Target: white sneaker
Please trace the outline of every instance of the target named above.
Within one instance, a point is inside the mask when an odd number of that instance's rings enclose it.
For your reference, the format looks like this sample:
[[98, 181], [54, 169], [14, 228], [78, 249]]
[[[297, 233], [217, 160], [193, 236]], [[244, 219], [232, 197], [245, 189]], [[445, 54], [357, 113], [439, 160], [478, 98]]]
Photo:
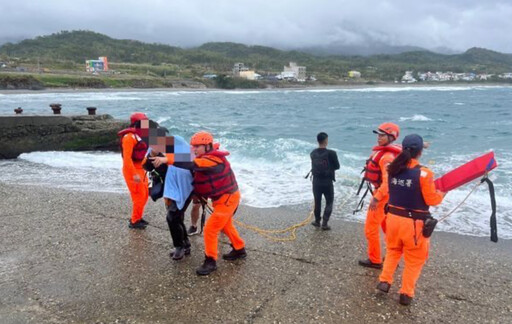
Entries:
[[194, 226], [190, 226], [187, 232], [189, 236], [191, 236], [199, 234], [198, 228]]

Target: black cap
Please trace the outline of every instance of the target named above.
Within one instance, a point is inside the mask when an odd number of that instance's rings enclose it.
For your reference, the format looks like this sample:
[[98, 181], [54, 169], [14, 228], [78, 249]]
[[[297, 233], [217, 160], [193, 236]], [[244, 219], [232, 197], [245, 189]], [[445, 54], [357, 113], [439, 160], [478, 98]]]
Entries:
[[403, 149], [407, 149], [415, 151], [419, 151], [423, 149], [423, 140], [421, 136], [416, 134], [412, 134], [405, 136], [402, 142], [402, 145]]

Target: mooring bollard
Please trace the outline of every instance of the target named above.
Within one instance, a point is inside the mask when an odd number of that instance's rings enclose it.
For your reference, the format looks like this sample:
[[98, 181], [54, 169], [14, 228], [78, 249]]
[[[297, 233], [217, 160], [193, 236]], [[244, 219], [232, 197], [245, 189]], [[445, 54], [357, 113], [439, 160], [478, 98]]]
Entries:
[[16, 115], [21, 114], [22, 114], [23, 110], [21, 107], [17, 107], [19, 108], [14, 109], [14, 111]]
[[94, 107], [87, 107], [88, 115], [96, 115], [96, 109], [98, 108]]
[[53, 111], [54, 114], [61, 114], [61, 108], [62, 110], [61, 106], [63, 105], [59, 104], [51, 104], [49, 105]]

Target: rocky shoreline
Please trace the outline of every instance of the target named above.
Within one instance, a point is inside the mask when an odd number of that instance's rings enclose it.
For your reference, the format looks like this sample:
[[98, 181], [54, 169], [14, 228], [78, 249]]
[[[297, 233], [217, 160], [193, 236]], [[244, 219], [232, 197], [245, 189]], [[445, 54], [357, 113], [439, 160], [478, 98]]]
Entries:
[[[356, 261], [365, 254], [363, 225], [334, 219], [331, 232], [320, 231], [309, 225], [298, 230], [296, 240], [289, 242], [273, 242], [240, 227], [241, 236], [247, 241], [248, 258], [234, 263], [219, 261], [217, 272], [205, 278], [196, 276], [194, 270], [203, 260], [202, 236], [192, 237], [192, 255], [179, 262], [172, 261], [168, 255], [171, 243], [161, 201], [148, 203], [146, 217], [151, 224], [145, 231], [128, 230], [130, 206], [128, 195], [73, 191], [33, 186], [17, 186], [0, 183], [0, 217], [4, 225], [0, 229], [0, 292], [0, 323], [151, 323], [185, 322], [308, 323], [503, 323], [512, 322], [510, 295], [512, 288], [512, 240], [502, 240], [495, 244], [484, 238], [437, 232], [433, 235], [429, 259], [418, 283], [416, 299], [409, 308], [398, 304], [397, 284], [387, 296], [376, 291], [378, 271], [359, 267]], [[242, 222], [268, 229], [285, 228], [308, 217], [308, 210], [298, 211], [287, 208], [260, 209], [242, 206], [236, 216]], [[230, 249], [224, 238], [219, 250], [225, 252]]]
[[128, 122], [115, 120], [111, 115], [104, 115], [88, 115], [66, 116], [60, 115], [40, 116], [28, 115], [0, 116], [0, 136], [3, 140], [2, 149], [0, 153], [0, 159], [13, 159], [23, 153], [35, 151], [48, 151], [52, 150], [65, 151], [119, 150], [118, 131], [128, 126]]
[[511, 83], [490, 83], [468, 82], [446, 83], [436, 82], [416, 84], [406, 84], [390, 82], [380, 82], [375, 84], [353, 83], [333, 85], [301, 85], [260, 88], [248, 89], [227, 89], [217, 88], [199, 87], [193, 86], [189, 87], [185, 86], [169, 88], [154, 88], [150, 87], [142, 88], [125, 87], [117, 88], [89, 88], [85, 87], [75, 88], [59, 88], [31, 89], [0, 89], [0, 94], [51, 93], [65, 93], [88, 92], [141, 92], [164, 91], [168, 92], [185, 91], [245, 91], [300, 90], [325, 90], [348, 89], [363, 89], [386, 88], [426, 88], [449, 87], [512, 87]]

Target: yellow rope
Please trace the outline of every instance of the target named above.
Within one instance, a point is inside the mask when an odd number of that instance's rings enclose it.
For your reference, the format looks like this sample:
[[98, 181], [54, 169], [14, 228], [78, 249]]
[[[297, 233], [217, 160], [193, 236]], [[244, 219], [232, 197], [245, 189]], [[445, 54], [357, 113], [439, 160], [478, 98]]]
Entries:
[[[306, 219], [299, 223], [291, 226], [284, 229], [278, 230], [268, 230], [260, 228], [256, 226], [246, 224], [240, 221], [235, 219], [234, 222], [239, 225], [239, 226], [255, 232], [266, 238], [277, 242], [292, 241], [296, 239], [296, 231], [297, 229], [306, 225], [312, 220], [314, 211], [312, 210]], [[209, 201], [205, 206], [211, 215], [213, 211], [213, 207], [210, 205]], [[270, 234], [283, 234], [289, 232], [291, 233], [286, 237], [277, 237]]]
[[[299, 223], [291, 226], [287, 228], [279, 230], [270, 230], [262, 229], [258, 227], [246, 224], [238, 220], [234, 220], [236, 224], [242, 227], [253, 231], [270, 240], [279, 242], [288, 241], [292, 241], [296, 239], [296, 231], [297, 229], [306, 225], [312, 220], [313, 216], [313, 211], [311, 211], [309, 215], [306, 219]], [[289, 236], [285, 237], [277, 237], [269, 234], [281, 234], [290, 232]]]

